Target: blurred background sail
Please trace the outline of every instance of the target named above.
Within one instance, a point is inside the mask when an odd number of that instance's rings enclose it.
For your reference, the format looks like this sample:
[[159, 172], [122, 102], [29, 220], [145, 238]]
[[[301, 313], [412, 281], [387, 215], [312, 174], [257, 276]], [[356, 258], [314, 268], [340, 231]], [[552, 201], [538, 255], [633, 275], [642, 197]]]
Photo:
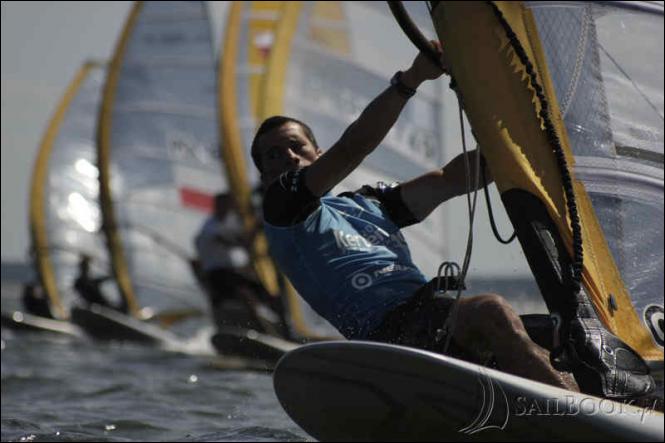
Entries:
[[[101, 216], [98, 201], [99, 192], [98, 171], [96, 164], [96, 125], [105, 68], [102, 64], [90, 62], [80, 68], [64, 95], [45, 132], [35, 164], [32, 180], [30, 215], [33, 254], [40, 281], [49, 296], [52, 313], [59, 318], [68, 318], [70, 304], [75, 300], [73, 285], [77, 275], [80, 256], [84, 254], [91, 258], [91, 272], [106, 275], [110, 272], [110, 265], [105, 243], [101, 233]], [[104, 285], [105, 293], [114, 292], [117, 299], [119, 295], [113, 281]]]
[[114, 273], [132, 312], [136, 314], [141, 306], [150, 305], [165, 308], [188, 306], [206, 307], [206, 299], [198, 285], [193, 269], [193, 237], [212, 208], [214, 195], [227, 189], [220, 159], [217, 133], [216, 80], [212, 38], [207, 10], [203, 2], [136, 2], [117, 46], [104, 91], [103, 107], [99, 123], [99, 159], [101, 192], [105, 231], [112, 255]]
[[229, 181], [229, 186], [243, 221], [246, 232], [253, 233], [251, 256], [258, 278], [269, 293], [275, 297], [280, 291], [278, 273], [268, 254], [266, 241], [261, 230], [255, 229], [261, 218], [259, 204], [255, 201], [254, 194], [260, 184], [258, 172], [253, 165], [250, 154], [251, 142], [258, 123], [259, 109], [263, 102], [263, 84], [267, 69], [267, 65], [285, 2], [277, 1], [236, 1], [229, 8], [222, 52], [224, 56], [220, 56], [219, 71], [219, 97], [221, 137], [223, 141], [222, 153]]

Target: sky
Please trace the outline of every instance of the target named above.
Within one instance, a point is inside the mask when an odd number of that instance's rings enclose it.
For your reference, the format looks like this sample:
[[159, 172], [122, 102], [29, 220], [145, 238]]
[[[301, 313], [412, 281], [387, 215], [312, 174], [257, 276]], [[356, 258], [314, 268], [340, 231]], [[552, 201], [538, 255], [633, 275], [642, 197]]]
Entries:
[[21, 261], [25, 260], [28, 243], [28, 207], [30, 180], [33, 164], [41, 138], [51, 116], [63, 92], [82, 63], [88, 58], [104, 60], [109, 58], [132, 2], [1, 2], [1, 82], [2, 86], [1, 119], [2, 261]]
[[[28, 208], [30, 180], [33, 164], [43, 132], [65, 89], [82, 63], [88, 59], [109, 60], [132, 3], [128, 1], [100, 2], [3, 2], [1, 4], [1, 129], [2, 261], [25, 261], [28, 244]], [[210, 2], [216, 35], [220, 35], [225, 2]]]
[[[110, 58], [131, 6], [132, 2], [10, 2], [1, 3], [1, 58], [2, 104], [1, 108], [2, 222], [2, 262], [26, 262], [28, 243], [28, 212], [30, 180], [34, 159], [43, 133], [65, 89], [82, 63], [89, 59], [104, 61]], [[526, 266], [518, 246], [501, 250], [502, 260], [495, 260], [496, 243], [486, 222], [487, 218], [483, 204], [479, 204], [478, 218], [482, 220], [481, 229], [476, 229], [475, 256], [472, 267], [491, 274], [525, 274]], [[461, 261], [465, 251], [468, 222], [466, 203], [461, 199], [449, 204], [450, 222], [443, 234], [449, 239], [451, 256], [441, 259]], [[370, 48], [378, 41], [388, 42], [395, 47], [416, 51], [392, 21], [387, 28], [364, 30], [359, 43]], [[446, 100], [453, 105], [444, 113], [445, 125], [456, 130], [448, 131], [446, 143], [459, 147], [459, 131], [456, 101], [450, 92]], [[219, 38], [215, 43], [219, 46], [223, 30], [227, 2], [208, 2], [211, 15], [213, 32]], [[498, 202], [494, 205], [496, 215], [505, 232], [511, 228]], [[360, 7], [353, 19], [362, 24], [358, 29], [371, 27]], [[387, 7], [384, 2], [365, 7], [377, 8]], [[385, 72], [386, 82], [394, 72]]]

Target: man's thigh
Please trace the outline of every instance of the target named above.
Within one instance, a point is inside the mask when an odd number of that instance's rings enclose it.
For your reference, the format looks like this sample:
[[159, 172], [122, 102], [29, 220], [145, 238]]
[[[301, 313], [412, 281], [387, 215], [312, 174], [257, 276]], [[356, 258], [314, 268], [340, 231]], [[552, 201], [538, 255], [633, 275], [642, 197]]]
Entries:
[[493, 342], [497, 341], [503, 336], [515, 334], [516, 321], [520, 322], [519, 317], [506, 301], [501, 297], [495, 294], [482, 294], [459, 299], [456, 317], [454, 321], [453, 338], [461, 347], [482, 352], [491, 351]]

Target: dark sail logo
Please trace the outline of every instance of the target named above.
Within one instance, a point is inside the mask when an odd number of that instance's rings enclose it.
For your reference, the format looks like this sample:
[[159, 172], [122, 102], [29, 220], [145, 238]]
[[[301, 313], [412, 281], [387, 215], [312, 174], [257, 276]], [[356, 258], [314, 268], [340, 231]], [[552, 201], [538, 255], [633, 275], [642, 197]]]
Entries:
[[212, 142], [198, 139], [190, 134], [179, 133], [175, 132], [170, 132], [166, 134], [166, 141], [169, 159], [181, 163], [187, 163], [210, 168], [218, 168], [221, 157], [220, 150], [216, 144]]
[[654, 340], [660, 347], [664, 347], [664, 338], [665, 334], [664, 329], [664, 318], [665, 318], [663, 306], [657, 305], [648, 305], [644, 310], [644, 320], [651, 333]]

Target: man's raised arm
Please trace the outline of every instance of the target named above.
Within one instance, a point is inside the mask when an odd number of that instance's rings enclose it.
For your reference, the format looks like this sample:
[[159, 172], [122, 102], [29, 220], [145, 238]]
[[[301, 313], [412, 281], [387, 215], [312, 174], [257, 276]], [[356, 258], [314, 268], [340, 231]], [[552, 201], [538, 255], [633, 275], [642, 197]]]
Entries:
[[[321, 196], [330, 190], [352, 172], [381, 142], [395, 123], [409, 97], [409, 90], [414, 90], [425, 80], [438, 78], [443, 72], [440, 68], [430, 61], [428, 57], [421, 53], [415, 59], [410, 68], [401, 74], [398, 85], [387, 88], [366, 107], [361, 114], [346, 130], [338, 141], [310, 166], [306, 178], [306, 186], [314, 195]], [[440, 45], [436, 43], [437, 47], [440, 52]]]
[[[415, 218], [421, 221], [426, 217], [443, 202], [457, 196], [465, 195], [467, 191], [467, 173], [465, 163], [464, 154], [459, 154], [441, 169], [432, 171], [400, 185], [402, 199]], [[480, 151], [476, 150], [467, 153], [470, 177], [476, 177], [476, 157]], [[494, 180], [489, 171], [484, 165], [482, 158], [480, 163], [485, 169], [485, 175], [488, 185]], [[471, 191], [475, 190], [475, 182], [471, 179]]]

